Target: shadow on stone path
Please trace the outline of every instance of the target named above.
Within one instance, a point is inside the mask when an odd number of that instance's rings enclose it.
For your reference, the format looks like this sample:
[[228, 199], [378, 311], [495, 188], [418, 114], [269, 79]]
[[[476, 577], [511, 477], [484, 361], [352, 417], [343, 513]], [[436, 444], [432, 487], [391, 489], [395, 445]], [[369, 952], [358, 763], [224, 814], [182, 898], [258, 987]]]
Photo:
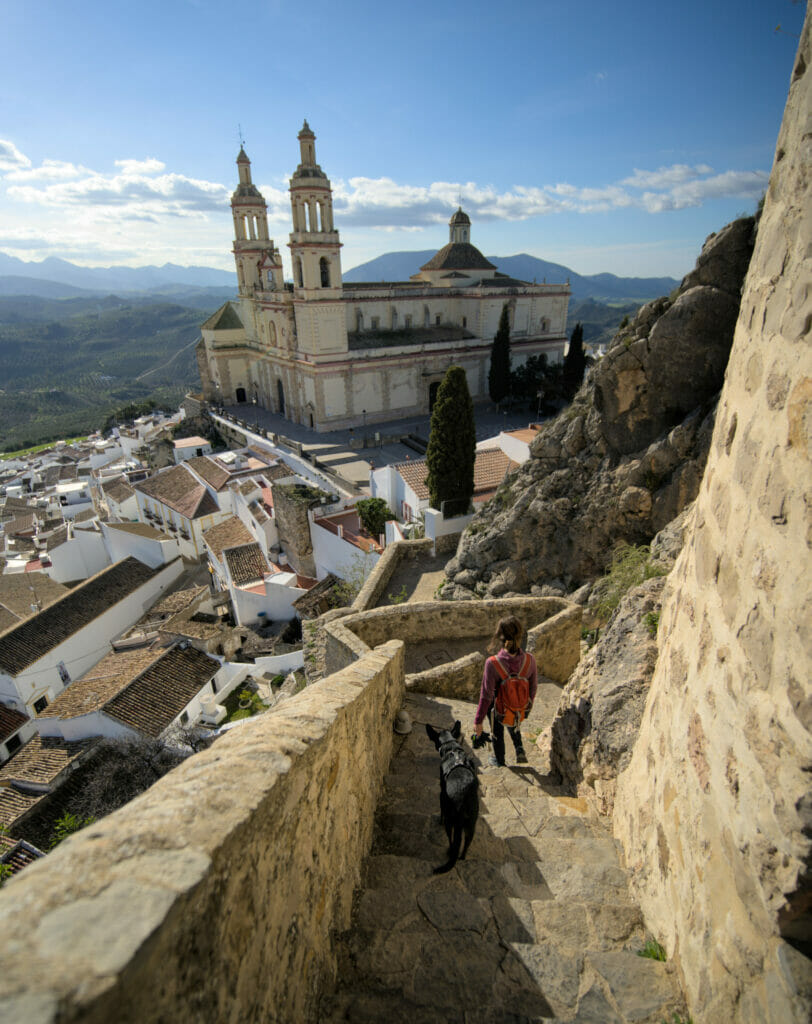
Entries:
[[530, 765], [510, 767], [513, 752], [508, 739], [508, 767], [480, 769], [480, 819], [467, 858], [445, 875], [433, 876], [432, 868], [444, 862], [448, 842], [439, 820], [439, 758], [423, 727], [425, 722], [447, 729], [459, 717], [465, 737], [471, 733], [475, 706], [468, 703], [410, 694], [405, 705], [415, 723], [411, 735], [398, 738], [376, 818], [372, 851], [363, 864], [362, 888], [355, 897], [351, 930], [337, 938], [339, 973], [336, 991], [322, 1000], [321, 1022], [436, 1024], [521, 1024], [538, 1021], [596, 1024], [658, 1024], [685, 1010], [671, 966], [636, 956], [647, 937], [638, 908], [633, 904], [614, 841], [581, 801], [566, 796], [543, 772], [535, 745], [527, 744]]

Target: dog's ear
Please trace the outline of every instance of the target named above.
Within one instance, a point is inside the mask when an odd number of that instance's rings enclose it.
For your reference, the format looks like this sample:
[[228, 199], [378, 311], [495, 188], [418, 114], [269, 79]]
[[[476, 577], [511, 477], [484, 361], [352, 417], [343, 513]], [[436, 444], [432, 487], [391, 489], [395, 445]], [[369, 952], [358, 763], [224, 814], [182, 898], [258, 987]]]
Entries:
[[430, 724], [426, 723], [426, 731], [429, 738], [433, 743], [434, 741], [435, 746], [439, 748], [439, 734]]
[[459, 740], [461, 733], [461, 724], [460, 720], [456, 720], [453, 727], [451, 731], [451, 735], [457, 740]]

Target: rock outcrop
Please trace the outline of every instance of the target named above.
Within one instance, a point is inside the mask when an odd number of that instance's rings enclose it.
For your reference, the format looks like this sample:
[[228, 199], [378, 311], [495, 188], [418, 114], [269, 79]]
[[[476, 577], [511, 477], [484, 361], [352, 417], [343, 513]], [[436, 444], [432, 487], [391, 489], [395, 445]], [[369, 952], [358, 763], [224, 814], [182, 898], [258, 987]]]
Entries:
[[646, 543], [697, 496], [713, 427], [716, 397], [721, 387], [738, 311], [739, 293], [753, 244], [754, 218], [741, 218], [707, 240], [694, 271], [685, 278], [675, 299], [661, 298], [642, 307], [632, 323], [618, 333], [608, 354], [593, 370], [570, 407], [542, 429], [532, 446], [531, 459], [506, 482], [463, 534], [456, 556], [448, 563], [443, 598], [457, 599], [531, 592], [566, 593], [604, 571], [616, 542]]

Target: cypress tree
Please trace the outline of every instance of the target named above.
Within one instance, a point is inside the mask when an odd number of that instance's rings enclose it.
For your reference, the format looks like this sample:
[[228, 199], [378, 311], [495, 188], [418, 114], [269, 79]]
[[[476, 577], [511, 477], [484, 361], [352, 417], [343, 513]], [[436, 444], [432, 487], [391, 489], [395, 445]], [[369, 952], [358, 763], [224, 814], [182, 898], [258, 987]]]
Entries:
[[572, 333], [568, 350], [563, 366], [563, 383], [566, 396], [569, 400], [575, 395], [582, 382], [586, 364], [586, 357], [583, 347], [583, 329], [581, 323], [577, 323]]
[[473, 406], [464, 370], [458, 366], [452, 366], [447, 371], [438, 391], [431, 418], [429, 442], [427, 452], [427, 482], [432, 507], [442, 511], [446, 516], [463, 515], [467, 513], [474, 491], [474, 469], [476, 434]]
[[511, 369], [510, 346], [510, 326], [508, 305], [504, 303], [497, 331], [493, 340], [488, 380], [489, 393], [492, 401], [497, 405], [507, 396], [510, 390], [510, 373]]

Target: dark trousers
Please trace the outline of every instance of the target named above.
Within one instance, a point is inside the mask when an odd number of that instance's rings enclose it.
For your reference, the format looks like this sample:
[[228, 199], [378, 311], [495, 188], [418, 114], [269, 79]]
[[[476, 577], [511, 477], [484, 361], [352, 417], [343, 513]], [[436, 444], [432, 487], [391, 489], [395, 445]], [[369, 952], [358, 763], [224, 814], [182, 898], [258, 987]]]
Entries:
[[[502, 718], [497, 714], [493, 704], [487, 713], [491, 726], [493, 751], [493, 755], [500, 764], [505, 764], [505, 728]], [[507, 727], [517, 755], [524, 750], [519, 726]]]

